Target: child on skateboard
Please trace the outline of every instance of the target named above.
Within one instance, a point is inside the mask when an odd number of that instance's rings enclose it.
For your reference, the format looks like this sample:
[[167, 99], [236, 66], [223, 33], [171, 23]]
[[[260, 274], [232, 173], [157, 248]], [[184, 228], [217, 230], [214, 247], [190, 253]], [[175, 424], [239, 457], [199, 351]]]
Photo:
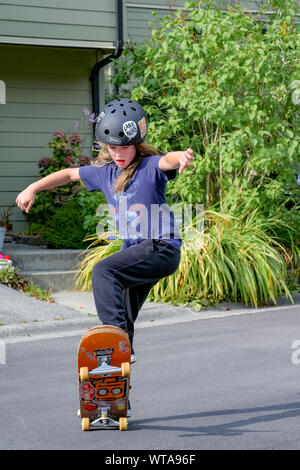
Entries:
[[132, 346], [134, 333], [134, 323], [142, 306], [146, 299], [151, 288], [162, 278], [175, 272], [180, 262], [181, 239], [173, 215], [165, 200], [166, 182], [175, 178], [179, 168], [179, 175], [188, 167], [193, 166], [193, 150], [170, 152], [161, 157], [145, 140], [148, 128], [147, 117], [143, 108], [135, 101], [128, 99], [119, 99], [108, 103], [98, 117], [95, 133], [101, 147], [97, 161], [91, 165], [78, 168], [68, 168], [53, 173], [29, 185], [16, 199], [17, 206], [28, 214], [35, 200], [35, 194], [39, 191], [56, 187], [74, 181], [82, 180], [90, 191], [100, 190], [104, 192], [111, 210], [114, 214], [118, 231], [123, 241], [122, 250], [102, 260], [95, 265], [92, 275], [93, 294], [98, 315], [103, 324], [117, 326], [127, 332]]

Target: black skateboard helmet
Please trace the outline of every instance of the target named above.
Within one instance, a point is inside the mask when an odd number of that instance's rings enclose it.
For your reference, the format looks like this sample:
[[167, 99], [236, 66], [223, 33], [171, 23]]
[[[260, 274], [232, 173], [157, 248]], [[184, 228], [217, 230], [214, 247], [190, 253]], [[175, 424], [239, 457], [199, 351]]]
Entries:
[[120, 146], [136, 145], [143, 142], [146, 136], [148, 127], [147, 122], [147, 117], [145, 112], [141, 105], [135, 101], [130, 99], [125, 98], [123, 99], [117, 99], [110, 102], [104, 107], [97, 120], [95, 131], [95, 135], [98, 140], [109, 145]]

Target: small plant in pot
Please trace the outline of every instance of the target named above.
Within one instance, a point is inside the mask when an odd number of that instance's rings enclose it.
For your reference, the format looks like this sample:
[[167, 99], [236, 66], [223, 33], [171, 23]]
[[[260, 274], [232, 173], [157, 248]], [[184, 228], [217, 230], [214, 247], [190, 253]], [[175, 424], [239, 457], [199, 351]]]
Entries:
[[12, 213], [12, 210], [15, 205], [15, 203], [14, 203], [11, 205], [5, 210], [1, 213], [0, 220], [0, 226], [5, 228], [7, 230], [5, 231], [11, 232], [12, 230], [13, 225], [11, 221], [10, 217]]

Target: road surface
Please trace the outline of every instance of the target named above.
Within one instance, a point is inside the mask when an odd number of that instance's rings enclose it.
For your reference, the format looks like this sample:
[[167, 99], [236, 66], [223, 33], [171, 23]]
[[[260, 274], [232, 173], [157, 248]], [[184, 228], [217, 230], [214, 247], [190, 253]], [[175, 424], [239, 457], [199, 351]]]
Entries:
[[78, 336], [71, 336], [6, 344], [6, 364], [0, 365], [0, 449], [55, 449], [150, 450], [257, 449], [300, 449], [300, 307], [296, 306], [276, 311], [215, 319], [198, 320], [155, 327], [141, 328], [136, 331], [135, 345], [138, 361], [133, 367], [131, 398], [133, 412], [128, 424], [128, 432], [95, 430], [83, 433], [77, 416], [78, 398], [76, 367]]

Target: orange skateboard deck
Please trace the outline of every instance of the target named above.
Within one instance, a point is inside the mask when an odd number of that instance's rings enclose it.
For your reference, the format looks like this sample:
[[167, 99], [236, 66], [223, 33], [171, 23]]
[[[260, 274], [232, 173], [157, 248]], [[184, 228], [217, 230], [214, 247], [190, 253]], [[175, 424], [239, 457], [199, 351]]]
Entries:
[[81, 419], [82, 430], [86, 431], [92, 428], [106, 429], [117, 428], [121, 430], [127, 430], [127, 416], [130, 381], [130, 366], [131, 348], [127, 333], [115, 326], [105, 325], [89, 329], [82, 337], [78, 347], [79, 404], [80, 403], [79, 415]]

